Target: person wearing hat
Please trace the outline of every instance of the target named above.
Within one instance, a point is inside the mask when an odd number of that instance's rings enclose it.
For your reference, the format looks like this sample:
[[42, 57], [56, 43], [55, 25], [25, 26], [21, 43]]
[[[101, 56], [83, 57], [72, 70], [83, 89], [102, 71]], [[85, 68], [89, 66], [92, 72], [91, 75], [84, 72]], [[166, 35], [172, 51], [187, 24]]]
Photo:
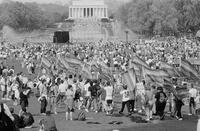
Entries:
[[158, 87], [157, 90], [157, 92], [155, 96], [156, 102], [156, 116], [157, 114], [160, 118], [160, 120], [163, 120], [164, 118], [164, 112], [166, 104], [167, 98], [166, 94], [163, 92], [163, 88], [162, 87]]

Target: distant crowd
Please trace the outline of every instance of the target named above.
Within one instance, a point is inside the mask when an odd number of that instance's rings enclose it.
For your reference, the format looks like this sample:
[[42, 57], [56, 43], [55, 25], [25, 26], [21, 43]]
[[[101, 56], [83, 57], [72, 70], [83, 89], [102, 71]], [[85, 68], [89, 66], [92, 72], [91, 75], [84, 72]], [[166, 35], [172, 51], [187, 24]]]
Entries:
[[[96, 77], [94, 79], [90, 79], [79, 73], [70, 73], [56, 64], [56, 55], [60, 54], [67, 57], [71, 57], [77, 59], [90, 65], [94, 60], [97, 64], [104, 63], [107, 67], [112, 68], [117, 72], [125, 72], [129, 67], [129, 61], [134, 53], [135, 54], [145, 61], [153, 70], [159, 67], [160, 62], [165, 62], [174, 65], [178, 58], [191, 58], [200, 59], [200, 44], [199, 40], [182, 38], [179, 39], [170, 37], [163, 40], [158, 39], [134, 41], [129, 43], [125, 42], [116, 42], [76, 43], [69, 45], [55, 45], [51, 43], [24, 43], [20, 45], [12, 45], [11, 43], [3, 42], [0, 47], [0, 53], [2, 61], [0, 67], [0, 76], [1, 98], [2, 101], [8, 101], [12, 100], [14, 108], [10, 108], [5, 103], [1, 105], [0, 111], [5, 114], [5, 118], [8, 116], [6, 120], [11, 123], [14, 122], [12, 129], [17, 129], [25, 127], [30, 129], [34, 121], [32, 114], [26, 109], [29, 105], [29, 98], [34, 94], [41, 106], [40, 112], [45, 118], [40, 121], [40, 131], [56, 131], [57, 129], [54, 118], [51, 115], [51, 113], [58, 114], [57, 110], [62, 106], [63, 102], [65, 106], [65, 120], [72, 120], [76, 119], [82, 121], [86, 120], [87, 113], [92, 111], [96, 113], [103, 112], [107, 115], [112, 115], [116, 108], [115, 98], [120, 96], [121, 102], [121, 108], [117, 110], [119, 114], [123, 115], [125, 106], [127, 106], [127, 112], [129, 116], [135, 113], [144, 113], [146, 116], [146, 122], [157, 118], [164, 121], [167, 102], [169, 105], [169, 112], [172, 117], [180, 120], [184, 119], [180, 108], [184, 105], [183, 99], [175, 96], [172, 92], [168, 92], [161, 86], [154, 85], [150, 86], [145, 80], [139, 81], [135, 90], [130, 91], [122, 79], [121, 73], [117, 73], [113, 74], [114, 80], [112, 81]], [[200, 101], [198, 90], [191, 84], [190, 86], [186, 83], [179, 85], [176, 78], [171, 78], [174, 88], [188, 88], [189, 104], [189, 115], [196, 114], [198, 113], [198, 104]], [[14, 65], [8, 66], [7, 59], [14, 59], [20, 61], [22, 69], [26, 69], [28, 73], [18, 71]], [[50, 63], [53, 63], [50, 68], [46, 68], [41, 62], [42, 57], [45, 57], [49, 59]], [[14, 114], [14, 110], [17, 105], [21, 105], [21, 109], [18, 115]], [[4, 124], [2, 124], [0, 129], [12, 130]], [[77, 118], [74, 118], [73, 112], [78, 112]], [[142, 93], [138, 91], [143, 89]], [[0, 121], [4, 121], [2, 118]]]

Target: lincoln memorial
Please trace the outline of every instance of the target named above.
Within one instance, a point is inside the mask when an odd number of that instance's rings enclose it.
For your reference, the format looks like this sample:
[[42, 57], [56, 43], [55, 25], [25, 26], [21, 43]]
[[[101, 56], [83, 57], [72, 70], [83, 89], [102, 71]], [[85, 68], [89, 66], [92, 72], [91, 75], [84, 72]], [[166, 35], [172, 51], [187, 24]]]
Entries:
[[73, 0], [69, 8], [69, 18], [73, 19], [86, 18], [108, 18], [108, 9], [103, 0]]
[[69, 8], [69, 16], [67, 20], [66, 21], [67, 28], [70, 34], [70, 40], [73, 41], [96, 41], [104, 39], [107, 39], [108, 33], [108, 32], [105, 26], [103, 25], [107, 24], [109, 25], [110, 24], [108, 14], [108, 8], [104, 1], [105, 0], [72, 0], [70, 5]]

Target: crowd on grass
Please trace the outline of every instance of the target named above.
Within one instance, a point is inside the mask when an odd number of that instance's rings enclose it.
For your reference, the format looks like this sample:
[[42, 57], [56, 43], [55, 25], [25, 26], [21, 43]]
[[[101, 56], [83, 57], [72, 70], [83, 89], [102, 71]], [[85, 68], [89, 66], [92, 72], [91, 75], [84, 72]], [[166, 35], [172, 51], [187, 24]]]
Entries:
[[[70, 73], [56, 65], [56, 56], [59, 54], [63, 55], [67, 57], [72, 57], [81, 61], [89, 64], [95, 61], [98, 63], [104, 63], [107, 67], [112, 68], [115, 72], [123, 72], [127, 70], [129, 66], [129, 61], [133, 53], [140, 57], [142, 59], [153, 69], [159, 68], [160, 62], [165, 62], [174, 65], [179, 57], [187, 59], [192, 58], [199, 59], [200, 53], [200, 45], [199, 41], [195, 39], [178, 38], [168, 37], [170, 38], [148, 40], [144, 41], [134, 41], [129, 43], [123, 42], [95, 42], [87, 43], [82, 42], [65, 45], [55, 45], [51, 43], [36, 43], [32, 44], [27, 42], [20, 45], [18, 44], [10, 44], [6, 42], [2, 42], [0, 48], [2, 60], [0, 67], [0, 76], [1, 98], [2, 101], [13, 101], [13, 107], [9, 108], [5, 103], [1, 105], [1, 112], [7, 120], [12, 126], [2, 128], [5, 129], [31, 128], [34, 121], [32, 114], [26, 109], [29, 105], [29, 96], [37, 97], [41, 107], [40, 112], [45, 118], [40, 121], [40, 130], [49, 131], [57, 131], [54, 118], [51, 115], [51, 113], [58, 114], [57, 110], [65, 103], [65, 120], [74, 120], [74, 112], [79, 111], [78, 114], [77, 120], [85, 120], [88, 112], [94, 112], [96, 113], [103, 112], [107, 115], [112, 115], [115, 110], [116, 114], [116, 104], [114, 100], [117, 95], [121, 100], [121, 109], [118, 108], [118, 113], [122, 115], [126, 105], [128, 116], [133, 115], [136, 113], [144, 113], [146, 116], [146, 121], [154, 120], [156, 115], [160, 120], [164, 120], [166, 114], [165, 111], [169, 110], [170, 116], [179, 120], [184, 120], [183, 116], [181, 112], [181, 108], [184, 104], [183, 99], [175, 96], [172, 92], [166, 92], [162, 86], [152, 85], [150, 86], [145, 80], [141, 80], [137, 85], [135, 90], [130, 91], [121, 78], [120, 73], [113, 74], [114, 80], [111, 81], [100, 78], [90, 79], [79, 73]], [[189, 115], [198, 113], [199, 94], [197, 89], [191, 84], [188, 94], [189, 94]], [[9, 59], [15, 59], [21, 62], [21, 67], [28, 70], [29, 73], [19, 72], [14, 65], [8, 65], [7, 60]], [[173, 78], [172, 81], [174, 88], [187, 88], [190, 86], [186, 83], [178, 84], [177, 78]], [[51, 68], [46, 68], [41, 63], [42, 56], [48, 58], [52, 64]], [[14, 108], [20, 104], [21, 109], [17, 116], [14, 112]], [[4, 125], [1, 118], [0, 123], [1, 129]], [[165, 109], [168, 102], [169, 106], [169, 109]], [[140, 92], [136, 89], [140, 87]], [[34, 93], [34, 96], [30, 95]]]

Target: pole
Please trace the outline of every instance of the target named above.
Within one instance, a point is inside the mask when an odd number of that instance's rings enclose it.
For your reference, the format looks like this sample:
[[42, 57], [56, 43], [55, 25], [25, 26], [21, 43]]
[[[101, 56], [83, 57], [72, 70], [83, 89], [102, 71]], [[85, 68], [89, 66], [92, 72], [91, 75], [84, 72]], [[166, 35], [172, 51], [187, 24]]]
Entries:
[[125, 31], [126, 35], [126, 43], [128, 43], [128, 32], [129, 34], [128, 30]]

